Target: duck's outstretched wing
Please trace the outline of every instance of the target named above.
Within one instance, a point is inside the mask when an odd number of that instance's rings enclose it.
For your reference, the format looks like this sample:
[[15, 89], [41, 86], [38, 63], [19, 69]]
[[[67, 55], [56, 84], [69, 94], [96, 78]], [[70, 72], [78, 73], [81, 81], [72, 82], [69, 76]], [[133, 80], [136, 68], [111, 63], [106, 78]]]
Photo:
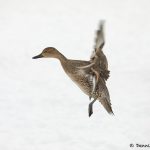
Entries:
[[96, 32], [96, 36], [95, 41], [94, 49], [91, 56], [91, 59], [93, 59], [100, 49], [101, 51], [105, 43], [104, 30], [104, 20], [102, 20], [101, 22], [100, 20], [99, 28]]
[[108, 62], [106, 56], [104, 54], [102, 49], [105, 43], [104, 32], [104, 21], [101, 21], [100, 24], [99, 28], [96, 33], [96, 36], [94, 49], [90, 58], [90, 64], [85, 66], [81, 66], [77, 68], [83, 69], [87, 69], [93, 67], [91, 66], [96, 66], [98, 68], [99, 66], [99, 73], [104, 80], [107, 80], [109, 77]]
[[104, 30], [104, 25], [105, 21], [103, 19], [101, 22], [100, 20], [99, 28], [96, 33], [95, 44], [94, 48], [97, 50], [100, 49], [102, 49], [105, 43]]
[[[95, 42], [94, 51], [93, 51], [90, 59], [92, 60], [90, 61], [96, 63], [94, 64], [99, 64], [100, 69], [104, 71], [101, 72], [101, 76], [106, 80], [108, 79], [109, 75], [108, 66], [108, 62], [106, 57], [104, 53], [103, 52], [102, 48], [103, 48], [105, 43], [104, 30], [104, 21], [100, 21], [99, 29], [97, 30], [96, 35]], [[99, 61], [98, 63], [96, 62]]]

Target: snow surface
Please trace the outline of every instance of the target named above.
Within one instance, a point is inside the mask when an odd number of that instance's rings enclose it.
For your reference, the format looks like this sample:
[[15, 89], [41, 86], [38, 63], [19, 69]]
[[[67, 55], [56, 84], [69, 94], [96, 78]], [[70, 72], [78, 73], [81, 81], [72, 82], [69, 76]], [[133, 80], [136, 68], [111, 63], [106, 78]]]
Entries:
[[[1, 22], [0, 27], [0, 78], [0, 140], [0, 150], [118, 150], [143, 149], [141, 148], [130, 148], [129, 143], [150, 144], [150, 61], [150, 0], [112, 0], [52, 0], [0, 0], [0, 18]], [[104, 50], [108, 58], [111, 75], [107, 83], [110, 92], [112, 105], [115, 115], [110, 117], [98, 101], [94, 105], [94, 115], [89, 119], [87, 111], [89, 102], [88, 98], [66, 75], [62, 69], [58, 61], [51, 59], [44, 59], [32, 60], [32, 56], [39, 54], [46, 46], [54, 46], [69, 58], [88, 60], [94, 44], [95, 31], [98, 26], [99, 19], [106, 19], [106, 43]], [[142, 148], [145, 150], [150, 148]]]

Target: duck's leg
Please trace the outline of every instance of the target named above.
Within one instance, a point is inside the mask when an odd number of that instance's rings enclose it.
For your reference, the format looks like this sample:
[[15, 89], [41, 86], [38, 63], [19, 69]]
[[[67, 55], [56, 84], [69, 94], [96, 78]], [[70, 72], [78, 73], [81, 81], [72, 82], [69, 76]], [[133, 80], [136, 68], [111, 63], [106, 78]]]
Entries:
[[91, 93], [93, 93], [93, 89], [95, 84], [95, 77], [92, 73], [90, 76], [90, 81], [92, 85], [91, 91], [89, 93], [89, 100], [91, 100], [93, 94]]
[[94, 70], [96, 69], [91, 68], [91, 69], [94, 73], [96, 76], [96, 85], [99, 79], [99, 75], [98, 71]]
[[91, 98], [93, 95], [96, 91], [97, 86], [99, 79], [99, 74], [95, 69], [91, 68], [91, 69], [94, 73], [95, 75], [93, 79], [93, 89], [91, 94]]
[[91, 101], [92, 95], [92, 93], [89, 97], [90, 102]]
[[89, 105], [88, 109], [89, 117], [93, 114], [93, 104], [96, 100], [95, 98]]

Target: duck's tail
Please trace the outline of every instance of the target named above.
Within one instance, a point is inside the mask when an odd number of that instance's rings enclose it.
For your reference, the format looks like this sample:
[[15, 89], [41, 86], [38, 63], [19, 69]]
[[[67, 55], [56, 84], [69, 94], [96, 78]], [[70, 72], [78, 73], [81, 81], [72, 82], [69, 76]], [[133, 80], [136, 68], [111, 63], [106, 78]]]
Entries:
[[100, 101], [103, 106], [109, 114], [114, 115], [111, 105], [110, 101], [109, 103], [108, 101], [105, 97], [104, 99], [101, 99]]

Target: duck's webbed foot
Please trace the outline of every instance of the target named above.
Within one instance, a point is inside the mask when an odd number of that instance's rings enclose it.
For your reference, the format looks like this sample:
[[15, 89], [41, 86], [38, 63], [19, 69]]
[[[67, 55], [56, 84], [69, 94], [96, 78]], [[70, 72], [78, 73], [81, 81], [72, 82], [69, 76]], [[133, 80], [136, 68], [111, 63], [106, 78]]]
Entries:
[[97, 100], [95, 99], [89, 104], [88, 110], [89, 118], [93, 113], [93, 103]]

